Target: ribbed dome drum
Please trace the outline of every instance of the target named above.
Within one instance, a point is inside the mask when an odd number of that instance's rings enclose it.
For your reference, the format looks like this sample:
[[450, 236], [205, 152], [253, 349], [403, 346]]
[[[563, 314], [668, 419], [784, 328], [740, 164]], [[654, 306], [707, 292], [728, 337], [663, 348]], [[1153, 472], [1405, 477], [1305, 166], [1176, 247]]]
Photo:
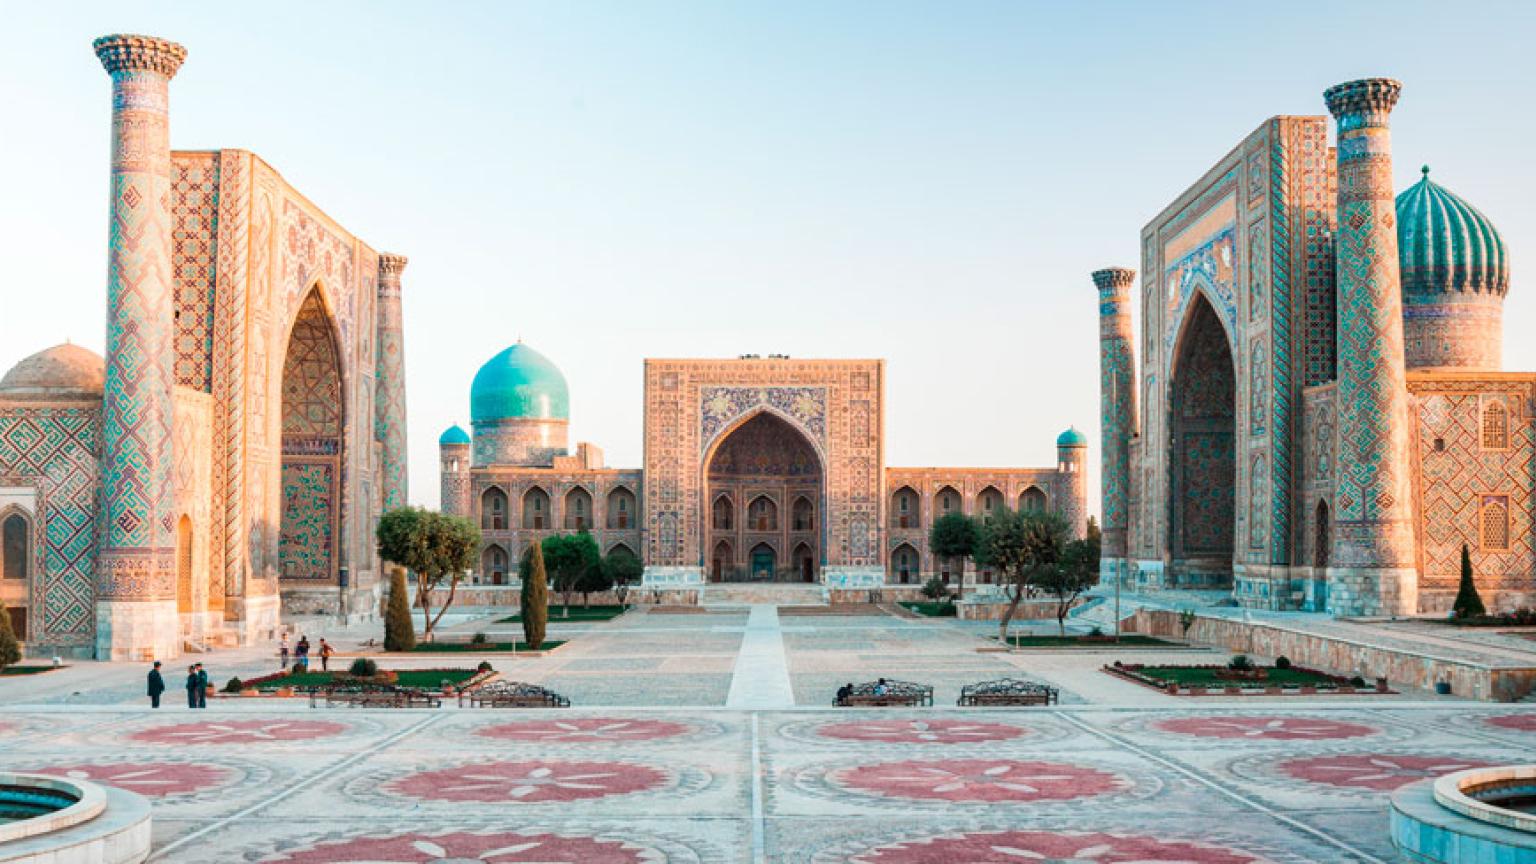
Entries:
[[1505, 244], [1491, 222], [1468, 202], [1429, 179], [1429, 167], [1424, 166], [1422, 180], [1396, 197], [1396, 206], [1405, 336], [1405, 358], [1408, 368], [1453, 367], [1498, 369], [1502, 359], [1502, 301], [1508, 289], [1509, 267]]

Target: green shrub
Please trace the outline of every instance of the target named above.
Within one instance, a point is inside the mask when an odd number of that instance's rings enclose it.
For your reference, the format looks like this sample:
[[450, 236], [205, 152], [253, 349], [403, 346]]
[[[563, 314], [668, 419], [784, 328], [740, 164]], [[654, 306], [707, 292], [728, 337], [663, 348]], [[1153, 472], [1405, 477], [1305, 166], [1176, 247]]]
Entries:
[[475, 632], [471, 638], [470, 643], [474, 645], [482, 645], [487, 644], [488, 640], [487, 634], [483, 632]]
[[239, 677], [233, 677], [228, 680], [222, 692], [233, 694], [238, 694], [244, 690], [244, 684]]
[[494, 671], [492, 665], [487, 661], [481, 661], [477, 667], [477, 673], [486, 673]]
[[1277, 657], [1274, 663], [1274, 668], [1281, 670], [1291, 669], [1292, 664], [1288, 657], [1282, 655]]
[[1246, 655], [1240, 654], [1232, 657], [1228, 664], [1228, 668], [1234, 671], [1250, 671], [1254, 669], [1254, 665], [1251, 659]]
[[1104, 628], [1096, 626], [1093, 629], [1088, 631], [1088, 635], [1098, 639], [1104, 636]]
[[942, 581], [939, 577], [930, 577], [923, 585], [921, 589], [921, 594], [930, 600], [937, 601], [945, 597], [948, 592], [947, 586]]
[[1364, 678], [1358, 675], [1350, 677], [1349, 682], [1350, 686], [1358, 688], [1366, 686]]
[[1453, 614], [1456, 619], [1465, 619], [1478, 617], [1486, 615], [1486, 608], [1476, 588], [1468, 546], [1463, 544], [1461, 552], [1461, 575], [1457, 594], [1453, 604]]
[[1195, 611], [1191, 608], [1184, 608], [1179, 613], [1179, 621], [1182, 631], [1186, 636], [1197, 618]]
[[349, 667], [348, 674], [354, 677], [364, 678], [368, 678], [376, 676], [378, 672], [378, 667], [374, 660], [367, 658], [358, 658], [353, 660]]

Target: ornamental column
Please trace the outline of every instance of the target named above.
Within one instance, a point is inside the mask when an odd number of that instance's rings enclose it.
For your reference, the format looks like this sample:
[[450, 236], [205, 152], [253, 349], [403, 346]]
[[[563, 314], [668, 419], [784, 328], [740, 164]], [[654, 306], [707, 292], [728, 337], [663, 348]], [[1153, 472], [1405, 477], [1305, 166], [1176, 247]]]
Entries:
[[1409, 614], [1417, 612], [1417, 575], [1410, 494], [1409, 408], [1404, 358], [1403, 321], [1388, 115], [1399, 97], [1399, 82], [1375, 77], [1329, 87], [1323, 96], [1337, 123], [1338, 225], [1336, 239], [1338, 373], [1337, 396], [1339, 457], [1337, 461], [1332, 546], [1327, 573], [1329, 611], [1342, 615]]
[[1102, 464], [1101, 468], [1102, 522], [1101, 582], [1108, 578], [1122, 578], [1127, 570], [1131, 476], [1129, 460], [1130, 440], [1136, 429], [1136, 375], [1131, 310], [1134, 270], [1116, 267], [1094, 271], [1092, 277], [1099, 294], [1101, 381]]
[[112, 79], [112, 135], [105, 387], [102, 418], [101, 490], [96, 609], [98, 659], [123, 660], [176, 657], [180, 650], [174, 567], [172, 456], [174, 298], [170, 206], [171, 164], [168, 128], [168, 85], [186, 56], [180, 44], [148, 36], [113, 35], [94, 40], [94, 51]]
[[406, 505], [408, 485], [407, 468], [406, 408], [401, 290], [401, 274], [408, 260], [404, 255], [381, 253], [379, 259], [377, 307], [377, 351], [375, 413], [375, 436], [381, 443], [381, 476], [380, 483], [382, 506], [385, 511]]

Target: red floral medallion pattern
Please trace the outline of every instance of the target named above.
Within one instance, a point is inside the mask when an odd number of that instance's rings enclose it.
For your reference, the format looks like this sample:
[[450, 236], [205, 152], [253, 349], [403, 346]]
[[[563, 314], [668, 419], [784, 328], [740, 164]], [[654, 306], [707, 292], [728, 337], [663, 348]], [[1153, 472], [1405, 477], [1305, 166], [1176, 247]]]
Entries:
[[619, 762], [534, 760], [491, 762], [417, 773], [388, 782], [384, 788], [386, 792], [424, 800], [491, 803], [512, 802], [522, 803], [565, 802], [626, 794], [658, 788], [669, 779], [662, 770], [650, 766]]
[[887, 720], [825, 724], [817, 729], [817, 734], [823, 737], [851, 741], [911, 744], [957, 744], [986, 742], [1012, 739], [1026, 734], [1028, 730], [1007, 724], [939, 719], [927, 720]]
[[330, 864], [334, 862], [388, 862], [392, 864], [456, 864], [460, 862], [483, 862], [487, 864], [632, 864], [653, 859], [645, 850], [622, 841], [599, 840], [591, 837], [568, 837], [546, 834], [453, 832], [441, 834], [411, 833], [385, 837], [363, 837], [320, 843], [286, 854], [264, 859], [275, 864]]
[[560, 744], [617, 743], [635, 741], [650, 741], [687, 735], [695, 731], [694, 727], [684, 723], [653, 719], [581, 718], [579, 719], [518, 722], [491, 726], [477, 730], [477, 734], [492, 738]]
[[1379, 729], [1366, 725], [1319, 718], [1291, 716], [1207, 716], [1166, 719], [1153, 723], [1154, 728], [1167, 732], [1207, 738], [1283, 740], [1320, 740], [1341, 739], [1366, 736], [1378, 733]]
[[967, 864], [1020, 864], [1026, 862], [1073, 864], [1153, 864], [1157, 862], [1184, 864], [1261, 864], [1264, 859], [1228, 848], [1195, 842], [1170, 840], [1147, 836], [1130, 836], [1101, 833], [1060, 833], [1037, 831], [1010, 831], [997, 833], [973, 833], [954, 836], [944, 836], [883, 846], [852, 857], [853, 864], [923, 864], [927, 862], [963, 862]]
[[1536, 732], [1536, 714], [1514, 714], [1510, 715], [1503, 715], [1485, 718], [1487, 724], [1506, 729], [1522, 731]]
[[179, 724], [143, 730], [132, 734], [130, 738], [136, 741], [160, 744], [250, 744], [283, 741], [307, 740], [334, 736], [345, 732], [349, 727], [345, 724], [328, 721], [296, 720], [251, 720], [235, 721], [226, 721]]
[[1059, 763], [1002, 759], [899, 760], [843, 769], [833, 773], [829, 779], [835, 785], [893, 798], [966, 802], [1022, 802], [1066, 800], [1128, 790], [1132, 786], [1126, 778], [1096, 769]]
[[181, 763], [79, 763], [64, 765], [51, 765], [32, 769], [37, 773], [70, 779], [78, 779], [108, 785], [149, 797], [160, 798], [191, 793], [228, 784], [235, 776], [235, 772], [216, 765]]
[[1279, 765], [1283, 772], [1297, 779], [1333, 786], [1388, 791], [1419, 780], [1436, 777], [1470, 768], [1484, 767], [1489, 763], [1448, 757], [1433, 757], [1393, 754], [1354, 754], [1338, 756], [1334, 755], [1288, 760]]

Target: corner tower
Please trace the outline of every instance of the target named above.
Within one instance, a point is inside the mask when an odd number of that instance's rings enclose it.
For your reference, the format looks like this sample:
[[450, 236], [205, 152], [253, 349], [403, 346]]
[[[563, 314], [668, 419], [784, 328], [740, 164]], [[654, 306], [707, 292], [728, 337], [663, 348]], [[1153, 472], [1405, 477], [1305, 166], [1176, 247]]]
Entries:
[[1335, 526], [1327, 574], [1329, 611], [1339, 614], [1409, 614], [1417, 611], [1417, 581], [1410, 495], [1409, 415], [1403, 342], [1402, 288], [1393, 190], [1389, 118], [1402, 86], [1392, 79], [1374, 78], [1347, 82], [1328, 89], [1323, 96], [1337, 123], [1338, 228], [1337, 233], [1338, 457], [1335, 484]]
[[172, 169], [168, 125], [168, 85], [187, 55], [183, 46], [148, 36], [113, 35], [94, 40], [93, 49], [112, 81], [112, 124], [105, 386], [102, 427], [100, 545], [97, 569], [96, 639], [98, 660], [130, 660], [178, 656], [180, 647], [174, 564], [172, 457], [174, 296], [170, 202]]
[[1124, 577], [1127, 563], [1130, 498], [1130, 440], [1136, 429], [1136, 384], [1133, 334], [1131, 316], [1131, 287], [1135, 278], [1135, 270], [1116, 267], [1096, 271], [1091, 275], [1098, 290], [1100, 323], [1102, 461], [1101, 475], [1102, 549], [1101, 577]]
[[462, 427], [455, 425], [448, 428], [439, 438], [440, 460], [440, 505], [443, 512], [450, 515], [468, 517], [472, 515], [470, 482], [471, 438]]
[[1087, 505], [1086, 468], [1088, 440], [1086, 436], [1074, 426], [1059, 435], [1056, 441], [1057, 455], [1057, 469], [1060, 477], [1059, 510], [1068, 523], [1073, 539], [1080, 539], [1086, 534]]

